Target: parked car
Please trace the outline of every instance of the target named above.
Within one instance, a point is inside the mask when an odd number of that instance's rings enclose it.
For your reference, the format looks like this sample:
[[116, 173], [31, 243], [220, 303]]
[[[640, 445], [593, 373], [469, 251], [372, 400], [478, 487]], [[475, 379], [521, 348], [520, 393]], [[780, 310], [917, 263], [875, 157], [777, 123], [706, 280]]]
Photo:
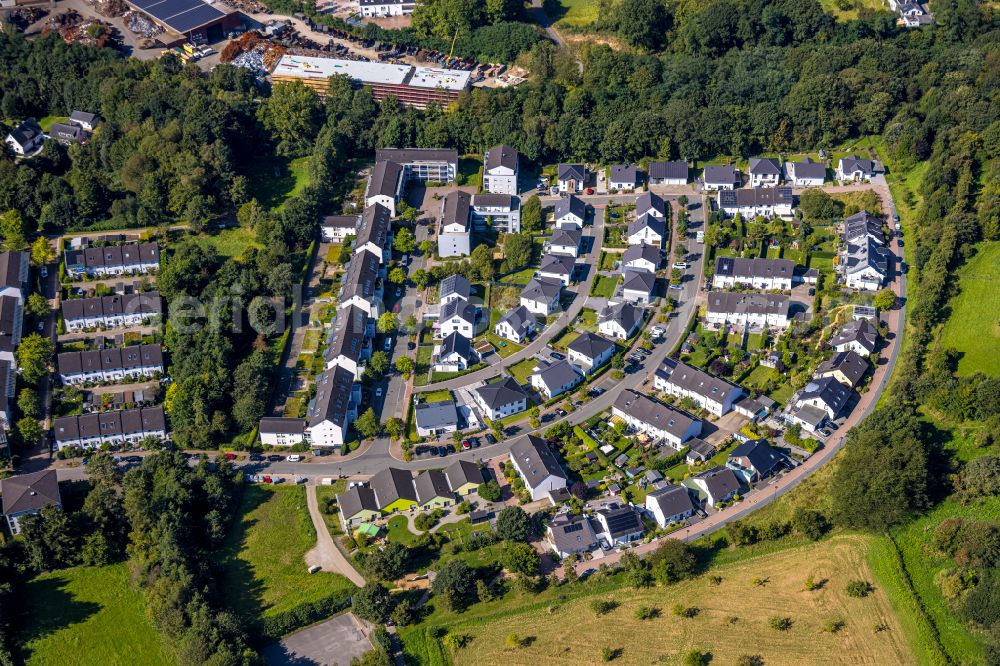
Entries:
[[282, 460], [282, 456], [278, 455], [271, 455], [266, 459], [270, 462], [278, 462]]
[[443, 447], [439, 447], [438, 451], [439, 457], [444, 457], [448, 454], [449, 450], [449, 447], [445, 446], [441, 446]]
[[265, 460], [265, 457], [259, 454], [251, 454], [249, 457], [249, 461], [254, 462], [259, 462]]
[[463, 440], [461, 445], [463, 450], [468, 450], [472, 448], [472, 444], [471, 444], [470, 440]]
[[673, 290], [682, 290], [683, 286], [679, 284], [671, 284], [670, 283], [669, 288]]
[[558, 360], [564, 360], [565, 358], [566, 357], [562, 354], [558, 352], [552, 352], [551, 351], [550, 356]]
[[289, 462], [297, 462], [301, 461], [301, 456], [298, 454], [292, 454], [288, 456], [287, 456], [286, 460]]
[[689, 265], [685, 262], [675, 262], [673, 265], [674, 268], [681, 269], [687, 269]]
[[47, 278], [48, 274], [48, 270], [46, 266], [42, 266], [40, 270], [40, 274], [42, 278]]
[[225, 455], [225, 459], [230, 461], [235, 460], [237, 456], [236, 455], [235, 453], [226, 453]]
[[557, 410], [557, 414], [561, 417], [565, 417], [567, 414], [567, 412], [561, 408]]
[[391, 350], [392, 344], [392, 338], [388, 336], [385, 340], [384, 345], [384, 350], [387, 351], [387, 352]]
[[485, 435], [485, 438], [489, 444], [495, 444], [497, 441], [496, 437], [493, 434], [489, 433]]
[[382, 387], [377, 387], [375, 390], [375, 397], [381, 397], [383, 393], [383, 391]]
[[402, 295], [403, 291], [403, 287], [397, 287], [395, 291], [395, 297], [398, 298]]
[[407, 342], [407, 349], [409, 350], [413, 350], [416, 348], [416, 344], [412, 341]]
[[821, 428], [821, 429], [816, 430], [818, 431], [816, 432], [824, 437], [830, 437], [831, 435], [830, 431]]

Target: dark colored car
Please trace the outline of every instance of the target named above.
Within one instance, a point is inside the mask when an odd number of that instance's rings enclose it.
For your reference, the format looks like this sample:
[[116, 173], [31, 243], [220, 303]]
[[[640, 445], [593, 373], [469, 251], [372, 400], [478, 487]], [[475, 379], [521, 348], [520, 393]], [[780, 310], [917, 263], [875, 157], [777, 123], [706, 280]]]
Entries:
[[488, 433], [488, 434], [485, 435], [485, 438], [489, 444], [494, 444], [498, 441], [494, 435]]
[[259, 454], [251, 454], [249, 457], [249, 461], [254, 462], [260, 462], [266, 459], [265, 458], [264, 456]]
[[270, 462], [277, 462], [282, 461], [283, 457], [279, 455], [269, 455], [266, 459]]
[[411, 341], [407, 343], [407, 349], [409, 350], [413, 350], [416, 348], [416, 344], [412, 341]]
[[438, 455], [441, 457], [445, 457], [448, 453], [449, 451], [449, 447], [445, 446], [441, 446], [438, 451]]

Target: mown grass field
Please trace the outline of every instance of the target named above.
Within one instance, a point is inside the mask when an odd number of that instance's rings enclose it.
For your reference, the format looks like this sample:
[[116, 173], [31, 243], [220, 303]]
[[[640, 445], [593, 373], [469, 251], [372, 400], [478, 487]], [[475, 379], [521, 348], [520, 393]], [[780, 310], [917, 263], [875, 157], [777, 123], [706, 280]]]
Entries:
[[157, 633], [146, 615], [146, 604], [141, 592], [130, 584], [128, 571], [124, 564], [104, 567], [77, 567], [38, 576], [27, 584], [27, 593], [22, 600], [27, 626], [19, 638], [27, 664], [64, 666], [83, 663], [106, 664], [133, 664], [154, 665], [177, 663], [164, 650]]
[[958, 370], [960, 375], [967, 375], [978, 371], [995, 376], [1000, 375], [1000, 297], [995, 289], [1000, 277], [1000, 242], [984, 242], [979, 245], [977, 254], [958, 271], [959, 294], [950, 300], [951, 314], [942, 331], [941, 346], [954, 348], [962, 352]]
[[294, 608], [303, 603], [319, 600], [342, 589], [353, 589], [353, 585], [340, 575], [324, 572], [309, 575], [304, 559], [304, 554], [316, 545], [316, 535], [307, 510], [304, 486], [265, 486], [253, 485], [246, 489], [240, 511], [241, 518], [233, 526], [219, 555], [219, 561], [225, 573], [219, 584], [229, 606], [246, 617], [268, 616]]
[[[723, 577], [721, 583], [713, 586], [705, 576], [669, 587], [636, 591], [629, 588], [583, 596], [562, 603], [547, 593], [536, 603], [486, 616], [477, 612], [464, 623], [461, 616], [451, 617], [450, 631], [471, 636], [468, 646], [454, 653], [454, 664], [576, 664], [601, 662], [603, 647], [620, 650], [620, 664], [681, 663], [682, 656], [692, 648], [712, 653], [712, 663], [733, 664], [741, 654], [759, 654], [767, 664], [911, 664], [923, 661], [910, 650], [908, 637], [890, 602], [890, 596], [874, 576], [868, 558], [873, 538], [857, 535], [840, 535], [816, 544], [805, 545], [714, 567], [709, 574]], [[864, 600], [848, 597], [843, 588], [852, 579], [864, 579], [875, 583], [875, 592]], [[612, 599], [619, 604], [616, 609], [600, 617], [590, 608], [593, 599]], [[650, 620], [636, 620], [635, 611], [641, 606], [660, 608], [661, 616]], [[793, 625], [785, 632], [769, 627], [771, 617], [790, 617]], [[675, 604], [699, 609], [694, 618], [677, 617], [670, 611]], [[810, 575], [816, 580], [827, 580], [821, 589], [809, 592], [804, 589], [805, 578]], [[513, 632], [523, 641], [522, 648], [507, 649], [505, 638]], [[414, 651], [433, 652], [433, 646], [422, 644], [419, 636], [414, 636]], [[833, 634], [823, 628], [830, 621], [843, 621], [843, 628]], [[764, 585], [753, 585], [755, 577], [766, 581]], [[888, 627], [877, 633], [876, 624]]]
[[307, 156], [294, 159], [284, 163], [262, 160], [250, 165], [247, 175], [252, 195], [264, 206], [272, 208], [280, 208], [287, 199], [298, 193], [309, 184], [309, 162], [311, 158]]
[[237, 227], [224, 230], [199, 238], [199, 242], [205, 245], [211, 245], [222, 258], [237, 258], [242, 256], [248, 248], [255, 247], [260, 248], [253, 230], [241, 227]]

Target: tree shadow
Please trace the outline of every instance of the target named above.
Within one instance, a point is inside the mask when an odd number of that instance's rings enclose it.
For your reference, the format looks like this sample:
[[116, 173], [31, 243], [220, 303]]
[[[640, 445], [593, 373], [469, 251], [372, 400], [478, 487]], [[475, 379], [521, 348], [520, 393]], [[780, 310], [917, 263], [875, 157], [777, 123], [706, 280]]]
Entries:
[[32, 580], [27, 584], [28, 590], [26, 596], [36, 600], [36, 605], [44, 612], [34, 612], [27, 602], [23, 603], [21, 609], [23, 615], [21, 623], [23, 629], [19, 637], [25, 663], [30, 661], [31, 651], [26, 646], [35, 640], [50, 635], [55, 632], [85, 621], [102, 609], [101, 605], [95, 602], [75, 600], [73, 594], [66, 589], [69, 582], [67, 578], [59, 576]]

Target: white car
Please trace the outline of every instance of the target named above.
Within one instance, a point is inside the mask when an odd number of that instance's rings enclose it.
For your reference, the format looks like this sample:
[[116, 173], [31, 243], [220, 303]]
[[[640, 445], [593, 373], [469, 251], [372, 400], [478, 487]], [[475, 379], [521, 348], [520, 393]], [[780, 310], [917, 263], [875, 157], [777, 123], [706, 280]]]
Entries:
[[650, 331], [651, 335], [656, 338], [661, 337], [665, 334], [665, 330], [659, 326], [653, 326]]
[[685, 262], [675, 262], [673, 266], [674, 268], [681, 269], [687, 269], [689, 265]]
[[292, 454], [288, 456], [287, 456], [286, 460], [289, 462], [297, 462], [301, 461], [301, 456], [297, 454]]

